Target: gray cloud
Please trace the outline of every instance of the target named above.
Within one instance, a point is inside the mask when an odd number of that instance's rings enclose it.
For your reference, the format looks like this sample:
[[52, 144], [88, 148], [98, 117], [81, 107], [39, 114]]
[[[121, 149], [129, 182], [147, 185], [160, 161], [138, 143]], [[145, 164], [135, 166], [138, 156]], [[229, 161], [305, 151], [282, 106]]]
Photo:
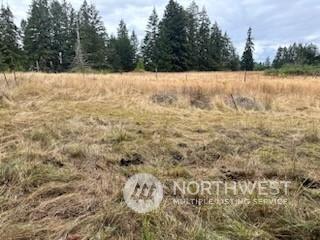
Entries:
[[[287, 45], [295, 41], [306, 43], [313, 42], [320, 45], [320, 30], [319, 26], [320, 0], [296, 0], [294, 1], [286, 0], [217, 0], [213, 1], [205, 0], [198, 0], [197, 2], [200, 7], [205, 5], [212, 22], [217, 21], [223, 30], [227, 31], [235, 44], [240, 54], [242, 52], [247, 30], [250, 25], [253, 29], [256, 46], [255, 58], [262, 61], [268, 56], [273, 56], [276, 50], [279, 45]], [[141, 40], [143, 36], [147, 20], [151, 12], [153, 7], [156, 7], [159, 14], [161, 15], [168, 0], [91, 0], [97, 7], [103, 17], [108, 33], [115, 33], [120, 19], [124, 19], [130, 29], [134, 29], [137, 33]], [[16, 17], [17, 22], [26, 17], [31, 0], [8, 0], [8, 3], [11, 7]], [[78, 0], [69, 0], [75, 8], [79, 8], [82, 2]], [[185, 7], [189, 5], [192, 0], [180, 0], [179, 2]]]

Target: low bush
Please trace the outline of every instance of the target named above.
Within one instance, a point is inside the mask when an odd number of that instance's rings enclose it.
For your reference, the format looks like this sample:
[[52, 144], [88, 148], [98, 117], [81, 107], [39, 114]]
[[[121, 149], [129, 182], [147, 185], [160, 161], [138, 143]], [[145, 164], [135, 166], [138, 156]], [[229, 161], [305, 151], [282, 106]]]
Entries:
[[320, 66], [312, 65], [285, 65], [279, 69], [272, 69], [265, 71], [266, 76], [267, 75], [280, 76], [294, 75], [303, 76], [320, 76]]

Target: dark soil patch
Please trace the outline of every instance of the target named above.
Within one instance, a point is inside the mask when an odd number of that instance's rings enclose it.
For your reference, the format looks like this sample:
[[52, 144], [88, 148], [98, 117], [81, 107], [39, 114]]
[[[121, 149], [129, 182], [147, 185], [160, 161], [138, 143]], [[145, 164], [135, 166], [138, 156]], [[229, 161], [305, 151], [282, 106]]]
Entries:
[[178, 143], [178, 145], [177, 146], [181, 148], [186, 148], [189, 146], [185, 143]]
[[316, 189], [320, 189], [320, 181], [318, 181], [308, 178], [302, 178], [301, 180], [302, 184], [305, 188]]
[[173, 160], [179, 162], [183, 161], [184, 159], [184, 158], [183, 154], [178, 151], [171, 151], [170, 154]]
[[293, 181], [300, 183], [303, 187], [311, 189], [320, 189], [320, 181], [310, 178], [305, 176], [303, 172], [291, 173], [286, 174], [284, 173], [280, 173], [275, 171], [271, 171], [263, 174], [264, 177], [268, 179], [274, 179], [278, 180], [278, 179], [282, 180]]
[[253, 180], [255, 177], [255, 173], [252, 171], [244, 171], [240, 170], [234, 171], [223, 169], [220, 170], [223, 175], [224, 180], [238, 181]]
[[144, 163], [144, 159], [140, 154], [136, 153], [135, 153], [131, 155], [127, 155], [124, 159], [123, 157], [120, 161], [120, 166], [124, 166], [127, 167], [133, 165], [140, 165]]
[[51, 158], [48, 158], [43, 161], [43, 164], [47, 165], [51, 165], [55, 167], [61, 168], [65, 166], [66, 165], [59, 160], [54, 157]]

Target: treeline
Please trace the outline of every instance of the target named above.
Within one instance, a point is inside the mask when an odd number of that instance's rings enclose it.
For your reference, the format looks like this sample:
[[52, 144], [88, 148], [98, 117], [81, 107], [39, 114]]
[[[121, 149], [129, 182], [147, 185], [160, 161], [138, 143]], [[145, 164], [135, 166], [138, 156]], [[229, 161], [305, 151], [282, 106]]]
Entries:
[[204, 7], [201, 11], [194, 1], [186, 10], [174, 0], [170, 0], [165, 10], [164, 17], [160, 20], [155, 9], [154, 9], [148, 21], [146, 35], [140, 45], [135, 31], [129, 32], [125, 23], [121, 19], [116, 35], [108, 35], [101, 17], [95, 6], [84, 1], [81, 7], [77, 12], [68, 1], [50, 0], [33, 0], [30, 6], [27, 19], [22, 21], [21, 26], [17, 27], [13, 21], [14, 17], [9, 7], [0, 6], [0, 70], [32, 70], [52, 72], [75, 71], [90, 69], [99, 70], [106, 70], [122, 72], [137, 69], [152, 71], [201, 71], [224, 70], [254, 70], [253, 54], [254, 46], [251, 35], [251, 28], [248, 32], [248, 37], [244, 53], [240, 60], [232, 43], [227, 33], [223, 32], [217, 24], [211, 22]]
[[121, 19], [116, 35], [108, 35], [101, 17], [96, 7], [85, 0], [77, 12], [67, 0], [33, 0], [30, 6], [27, 19], [22, 21], [20, 27], [16, 26], [12, 12], [8, 6], [1, 6], [0, 11], [0, 70], [32, 70], [52, 72], [95, 70], [106, 70], [120, 72], [137, 70], [158, 71], [186, 71], [253, 70], [262, 70], [272, 68], [279, 69], [288, 65], [320, 65], [320, 59], [319, 50], [316, 45], [310, 44], [304, 45], [296, 43], [288, 47], [279, 47], [273, 63], [269, 57], [265, 63], [255, 63], [253, 58], [254, 46], [251, 27], [249, 30], [244, 52], [240, 59], [232, 42], [227, 33], [222, 31], [216, 22], [212, 23], [205, 9], [200, 10], [195, 2], [185, 9], [174, 0], [170, 0], [165, 9], [163, 18], [159, 19], [155, 8], [148, 20], [145, 37], [140, 45], [136, 33], [127, 29], [125, 22]]
[[149, 71], [153, 71], [157, 69], [160, 71], [189, 71], [193, 70], [198, 71], [227, 70], [238, 70], [240, 61], [235, 49], [227, 33], [223, 33], [216, 22], [212, 25], [204, 7], [200, 12], [198, 7], [194, 1], [185, 11], [177, 2], [170, 0], [167, 6], [162, 20], [160, 22], [155, 9], [148, 20], [147, 32], [142, 45], [142, 54], [145, 68]]
[[313, 44], [306, 44], [306, 45], [294, 43], [295, 44], [288, 46], [290, 47], [279, 47], [276, 55], [272, 65], [274, 69], [278, 69], [283, 67], [287, 65], [316, 65], [320, 64], [320, 55], [319, 50], [317, 46]]
[[29, 13], [27, 19], [22, 21], [20, 29], [13, 22], [14, 17], [9, 7], [1, 6], [0, 13], [0, 68], [4, 70], [32, 70], [52, 72], [60, 72], [64, 71], [92, 69], [97, 70], [108, 69], [116, 71], [133, 71], [138, 61], [138, 42], [136, 34], [133, 32], [129, 34], [125, 23], [121, 20], [116, 37], [112, 35], [108, 36], [101, 17], [95, 6], [84, 1], [79, 11], [75, 10], [69, 2], [54, 0], [49, 1], [45, 0], [33, 0], [31, 4]]
[[271, 66], [270, 64], [270, 60], [268, 60], [268, 64], [259, 65], [261, 70], [267, 70], [264, 72], [268, 75], [279, 75], [283, 76], [292, 75], [317, 76], [320, 76], [320, 55], [319, 50], [317, 46], [313, 44], [304, 44], [306, 45], [300, 44], [295, 43], [287, 47], [279, 47], [276, 55]]

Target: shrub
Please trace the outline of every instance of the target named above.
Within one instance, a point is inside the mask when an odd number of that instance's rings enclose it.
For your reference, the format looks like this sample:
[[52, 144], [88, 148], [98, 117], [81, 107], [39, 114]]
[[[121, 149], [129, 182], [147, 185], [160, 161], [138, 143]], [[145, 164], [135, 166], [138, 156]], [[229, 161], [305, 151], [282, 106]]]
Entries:
[[266, 76], [267, 75], [282, 76], [292, 75], [307, 76], [320, 76], [320, 66], [310, 65], [285, 65], [279, 69], [272, 69], [265, 71]]
[[197, 108], [205, 110], [205, 109], [209, 110], [212, 109], [212, 106], [210, 97], [206, 95], [203, 89], [199, 87], [197, 88], [191, 89], [189, 93], [190, 101], [190, 105]]

